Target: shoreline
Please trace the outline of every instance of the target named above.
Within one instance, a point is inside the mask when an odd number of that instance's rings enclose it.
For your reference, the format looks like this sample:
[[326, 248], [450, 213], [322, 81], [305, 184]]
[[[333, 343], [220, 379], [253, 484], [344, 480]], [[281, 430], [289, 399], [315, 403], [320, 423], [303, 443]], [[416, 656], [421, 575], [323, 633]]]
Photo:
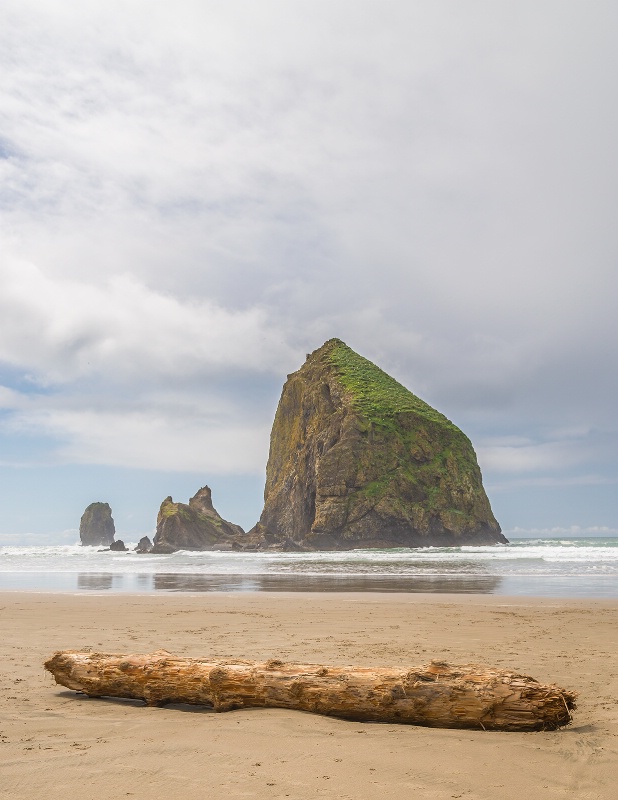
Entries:
[[[520, 800], [522, 793], [545, 797], [611, 800], [618, 777], [618, 600], [461, 594], [238, 592], [131, 594], [0, 591], [0, 694], [3, 712], [0, 733], [3, 772], [0, 800], [63, 800], [74, 792], [90, 800], [122, 796], [137, 800], [161, 800], [181, 791], [184, 800], [203, 800], [203, 796], [348, 800], [373, 800], [378, 794], [389, 800], [416, 795], [435, 800], [459, 797], [477, 800]], [[137, 701], [90, 699], [55, 685], [41, 663], [56, 650], [90, 648], [99, 652], [146, 653], [161, 649], [187, 656], [366, 666], [415, 666], [437, 659], [454, 663], [477, 663], [511, 669], [580, 693], [572, 725], [557, 732], [509, 733], [424, 728], [408, 725], [357, 723], [302, 712], [277, 709], [247, 709], [218, 714], [201, 707], [147, 708]]]
[[613, 575], [593, 580], [586, 578], [558, 578], [539, 581], [538, 577], [505, 579], [501, 581], [457, 580], [450, 578], [426, 580], [381, 580], [373, 578], [337, 580], [308, 579], [299, 575], [281, 580], [259, 577], [244, 576], [240, 581], [231, 576], [164, 574], [146, 582], [135, 581], [133, 575], [117, 576], [95, 574], [73, 575], [68, 579], [56, 576], [51, 582], [10, 578], [4, 582], [0, 574], [0, 594], [9, 593], [92, 596], [157, 597], [205, 597], [215, 595], [299, 595], [319, 596], [324, 595], [343, 596], [359, 594], [370, 596], [384, 595], [389, 597], [408, 596], [454, 598], [477, 596], [484, 598], [521, 598], [536, 597], [549, 600], [618, 601], [618, 583]]
[[125, 598], [149, 600], [156, 598], [163, 600], [174, 598], [180, 601], [185, 598], [195, 600], [209, 598], [245, 598], [250, 599], [262, 597], [310, 601], [319, 598], [335, 600], [339, 599], [343, 602], [370, 599], [378, 603], [382, 602], [439, 603], [501, 605], [507, 600], [516, 605], [531, 605], [596, 604], [618, 608], [618, 598], [606, 597], [562, 596], [510, 594], [495, 594], [471, 592], [407, 592], [385, 591], [339, 591], [231, 590], [200, 592], [165, 590], [150, 591], [66, 590], [56, 590], [20, 588], [10, 589], [0, 587], [0, 604], [5, 596], [24, 595], [39, 598], [43, 596], [58, 597], [110, 599], [115, 598]]
[[618, 538], [577, 538], [567, 541], [559, 540], [520, 541], [514, 545], [492, 548], [476, 548], [370, 551], [307, 553], [273, 553], [179, 552], [169, 556], [150, 557], [133, 553], [102, 553], [87, 547], [13, 548], [3, 548], [0, 560], [0, 590], [132, 594], [242, 592], [349, 592], [466, 594], [477, 593], [486, 596], [535, 596], [561, 598], [618, 599]]

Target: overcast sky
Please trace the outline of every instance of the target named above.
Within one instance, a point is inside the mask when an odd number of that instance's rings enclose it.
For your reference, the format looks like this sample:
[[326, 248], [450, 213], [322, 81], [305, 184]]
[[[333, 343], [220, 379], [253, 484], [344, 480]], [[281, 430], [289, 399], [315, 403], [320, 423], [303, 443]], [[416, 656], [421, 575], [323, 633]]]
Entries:
[[96, 499], [111, 502], [119, 535], [131, 539], [152, 531], [159, 504], [168, 493], [183, 501], [207, 482], [220, 513], [248, 529], [260, 514], [269, 431], [282, 383], [324, 340], [337, 335], [456, 422], [473, 439], [494, 511], [507, 535], [618, 532], [617, 315], [618, 86], [617, 3], [564, 0], [173, 0], [3, 0], [0, 21], [0, 543], [73, 542], [83, 507]]

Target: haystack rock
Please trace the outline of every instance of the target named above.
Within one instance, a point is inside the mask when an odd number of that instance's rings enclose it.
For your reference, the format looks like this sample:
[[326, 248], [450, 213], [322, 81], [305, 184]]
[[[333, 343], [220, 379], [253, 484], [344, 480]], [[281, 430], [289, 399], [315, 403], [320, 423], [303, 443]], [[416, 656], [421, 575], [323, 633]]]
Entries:
[[204, 486], [187, 504], [175, 503], [170, 496], [163, 501], [157, 519], [157, 527], [151, 553], [170, 553], [180, 550], [188, 550], [231, 549], [234, 543], [247, 536], [242, 528], [223, 519], [213, 507], [210, 487]]
[[248, 533], [248, 540], [263, 547], [280, 547], [286, 540], [314, 550], [343, 550], [362, 548], [486, 545], [507, 542], [492, 512], [482, 484], [481, 474], [471, 442], [458, 427], [368, 360], [359, 355], [341, 341], [333, 338], [307, 357], [306, 363], [286, 380], [272, 429], [266, 478], [265, 503], [259, 523]]
[[115, 534], [115, 527], [111, 509], [108, 503], [98, 502], [93, 502], [85, 510], [80, 521], [80, 543], [83, 545], [89, 545], [96, 546], [105, 545], [109, 546], [113, 543]]

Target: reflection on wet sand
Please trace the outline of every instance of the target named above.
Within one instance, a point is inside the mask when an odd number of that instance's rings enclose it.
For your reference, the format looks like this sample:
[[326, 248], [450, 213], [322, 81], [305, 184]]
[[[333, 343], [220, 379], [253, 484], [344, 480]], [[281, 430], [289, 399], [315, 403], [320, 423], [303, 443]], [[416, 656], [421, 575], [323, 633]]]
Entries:
[[142, 591], [152, 591], [152, 575], [147, 573], [139, 573], [135, 576], [137, 583], [138, 589]]
[[78, 573], [77, 578], [77, 590], [82, 591], [129, 591], [146, 592], [157, 591], [180, 592], [241, 592], [245, 591], [296, 592], [394, 592], [412, 593], [471, 593], [490, 594], [498, 591], [502, 578], [495, 576], [355, 576], [268, 574], [246, 575], [178, 573], [160, 574], [147, 574]]
[[496, 576], [349, 576], [287, 574], [253, 575], [187, 574], [152, 574], [154, 591], [193, 592], [261, 591], [304, 592], [391, 592], [414, 593], [465, 593], [488, 594], [497, 592], [503, 578]]
[[77, 586], [78, 590], [110, 590], [113, 588], [119, 588], [119, 583], [118, 578], [122, 579], [123, 575], [116, 575], [109, 573], [78, 573]]
[[0, 590], [43, 591], [59, 592], [90, 591], [139, 593], [166, 592], [376, 592], [478, 594], [498, 594], [508, 596], [543, 596], [547, 597], [618, 598], [618, 586], [614, 575], [550, 577], [522, 576], [486, 576], [457, 575], [451, 576], [377, 575], [349, 576], [286, 574], [231, 574], [181, 573], [154, 574], [150, 573], [126, 573], [122, 574], [85, 572], [80, 573], [60, 572], [0, 572]]

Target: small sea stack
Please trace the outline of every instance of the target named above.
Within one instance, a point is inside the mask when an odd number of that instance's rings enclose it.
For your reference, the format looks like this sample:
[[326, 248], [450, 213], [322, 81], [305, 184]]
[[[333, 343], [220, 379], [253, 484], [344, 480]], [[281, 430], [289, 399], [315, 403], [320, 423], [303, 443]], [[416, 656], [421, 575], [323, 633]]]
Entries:
[[115, 532], [115, 526], [110, 505], [103, 502], [92, 502], [85, 510], [80, 521], [80, 541], [81, 545], [92, 546], [109, 546], [114, 542]]
[[166, 554], [181, 550], [235, 549], [247, 535], [241, 527], [223, 519], [213, 507], [210, 487], [204, 485], [187, 504], [174, 502], [171, 497], [167, 497], [161, 505], [157, 520], [157, 527], [151, 552], [157, 554]]

